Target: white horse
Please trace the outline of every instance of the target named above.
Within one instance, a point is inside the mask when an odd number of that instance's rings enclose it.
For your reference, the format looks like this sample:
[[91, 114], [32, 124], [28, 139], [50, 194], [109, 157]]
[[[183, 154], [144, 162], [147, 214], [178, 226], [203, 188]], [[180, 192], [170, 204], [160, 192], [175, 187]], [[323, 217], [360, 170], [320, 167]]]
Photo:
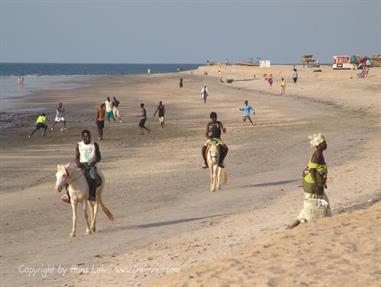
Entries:
[[[105, 183], [105, 178], [102, 172], [98, 171], [98, 173], [102, 179], [102, 183], [96, 190], [96, 201], [89, 201], [89, 186], [86, 178], [82, 170], [76, 167], [71, 166], [70, 163], [66, 165], [57, 165], [56, 182], [55, 191], [60, 192], [65, 185], [68, 184], [68, 191], [72, 208], [72, 231], [70, 234], [71, 237], [75, 237], [76, 233], [77, 203], [81, 203], [83, 207], [86, 226], [86, 234], [90, 234], [96, 231], [96, 217], [99, 205], [110, 221], [114, 220], [112, 213], [107, 209], [102, 200], [102, 194]], [[91, 225], [89, 222], [90, 219]]]
[[220, 153], [218, 146], [219, 145], [213, 142], [212, 142], [207, 150], [207, 160], [210, 172], [211, 187], [210, 188], [212, 192], [216, 192], [215, 191], [220, 189], [221, 188], [221, 184], [220, 180], [221, 178], [221, 174], [223, 175], [224, 179], [224, 184], [227, 184], [227, 173], [226, 173], [224, 168], [222, 168], [218, 165]]

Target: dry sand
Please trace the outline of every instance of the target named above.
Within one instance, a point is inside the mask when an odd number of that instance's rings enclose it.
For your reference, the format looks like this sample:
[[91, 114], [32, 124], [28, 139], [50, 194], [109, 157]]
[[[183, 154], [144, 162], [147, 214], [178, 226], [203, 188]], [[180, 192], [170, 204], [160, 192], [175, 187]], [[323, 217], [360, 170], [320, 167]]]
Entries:
[[[355, 71], [332, 71], [325, 67], [322, 73], [314, 73], [308, 69], [299, 69], [300, 81], [296, 86], [290, 82], [291, 67], [285, 66], [263, 70], [255, 67], [202, 67], [193, 73], [94, 78], [90, 81], [93, 86], [71, 91], [52, 91], [19, 100], [16, 104], [21, 107], [43, 107], [50, 110], [52, 119], [56, 103], [63, 100], [66, 109], [69, 129], [66, 133], [52, 132], [43, 138], [37, 133], [29, 142], [26, 138], [33, 125], [2, 131], [0, 135], [1, 228], [0, 269], [3, 285], [8, 286], [138, 286], [150, 280], [186, 268], [186, 272], [149, 284], [181, 286], [185, 283], [221, 286], [233, 279], [228, 285], [239, 286], [246, 282], [255, 282], [270, 286], [302, 286], [313, 280], [318, 287], [333, 282], [330, 271], [333, 265], [337, 270], [348, 269], [352, 259], [341, 260], [340, 254], [348, 249], [346, 241], [356, 239], [352, 251], [360, 268], [371, 262], [378, 263], [380, 251], [372, 232], [363, 232], [377, 224], [374, 213], [379, 214], [377, 207], [368, 212], [329, 219], [284, 233], [285, 226], [295, 218], [302, 206], [301, 173], [311, 152], [306, 136], [314, 132], [323, 132], [328, 140], [327, 160], [329, 167], [329, 197], [335, 214], [367, 206], [380, 198], [380, 145], [381, 69], [372, 69], [368, 79], [355, 79]], [[53, 192], [55, 165], [73, 160], [75, 143], [80, 140], [80, 129], [90, 127], [95, 137], [95, 107], [107, 96], [116, 96], [122, 103], [120, 109], [126, 122], [106, 124], [104, 141], [99, 142], [103, 158], [99, 165], [107, 179], [104, 200], [117, 219], [115, 224], [110, 223], [100, 213], [97, 234], [85, 236], [83, 219], [79, 217], [77, 238], [69, 239], [71, 216], [70, 207], [60, 202], [58, 194]], [[217, 193], [208, 192], [208, 173], [201, 169], [200, 149], [208, 116], [213, 109], [228, 128], [224, 138], [230, 149], [226, 163], [230, 183]], [[150, 135], [140, 136], [137, 126], [138, 104], [145, 102], [149, 116], [160, 99], [167, 107], [167, 129], [161, 129], [157, 120], [149, 119], [147, 125], [153, 129]], [[315, 261], [316, 270], [327, 276], [321, 285], [312, 277], [301, 277], [300, 273], [308, 274], [311, 261], [301, 261], [309, 244], [299, 239], [311, 236], [311, 240], [327, 245], [333, 233], [335, 240], [331, 247], [314, 249], [317, 255], [328, 259], [321, 263]], [[242, 122], [239, 108], [247, 98], [256, 110], [256, 128]], [[363, 269], [358, 282], [376, 283], [380, 275], [375, 269]], [[252, 245], [254, 239], [254, 245], [241, 254], [188, 270], [189, 266], [218, 258]], [[253, 81], [235, 81], [231, 84], [218, 83], [218, 69], [222, 69], [224, 78], [249, 79], [256, 75]], [[206, 105], [201, 102], [200, 91], [204, 81], [209, 85], [210, 97]], [[279, 80], [283, 75], [287, 81], [286, 96], [279, 96]], [[274, 79], [273, 89], [269, 88], [261, 76], [272, 72]], [[350, 280], [354, 275], [343, 272], [337, 278], [343, 282]], [[51, 266], [46, 277], [36, 267], [46, 267]], [[177, 88], [179, 77], [184, 77], [184, 89]], [[34, 276], [25, 274], [25, 270], [38, 270]], [[259, 277], [256, 270], [262, 266], [264, 272]], [[24, 116], [19, 121], [25, 124], [30, 118]], [[278, 277], [286, 277], [291, 281], [280, 281]], [[373, 244], [363, 249], [362, 242]], [[365, 229], [358, 227], [363, 220]], [[66, 271], [64, 275], [57, 270]], [[264, 263], [257, 262], [259, 257]]]

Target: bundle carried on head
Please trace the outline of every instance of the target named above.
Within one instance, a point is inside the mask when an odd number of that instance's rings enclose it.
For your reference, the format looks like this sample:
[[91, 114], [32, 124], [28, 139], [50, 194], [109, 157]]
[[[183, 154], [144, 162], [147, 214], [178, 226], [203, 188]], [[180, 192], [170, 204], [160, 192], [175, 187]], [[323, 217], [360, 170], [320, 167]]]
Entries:
[[312, 136], [308, 136], [308, 138], [310, 141], [312, 147], [316, 147], [320, 145], [321, 143], [325, 142], [325, 137], [320, 133], [318, 134], [313, 134]]

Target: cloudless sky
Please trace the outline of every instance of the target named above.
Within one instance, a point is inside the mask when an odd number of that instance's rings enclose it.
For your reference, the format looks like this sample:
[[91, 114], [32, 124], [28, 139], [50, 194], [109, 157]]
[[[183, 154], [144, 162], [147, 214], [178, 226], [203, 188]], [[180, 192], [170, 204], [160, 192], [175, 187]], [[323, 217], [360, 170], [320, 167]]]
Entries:
[[332, 55], [349, 54], [373, 55], [381, 52], [381, 0], [256, 0], [155, 0], [100, 0], [96, 1], [84, 0], [0, 0], [0, 62], [89, 63], [203, 63], [207, 60], [223, 61], [226, 57], [233, 62], [259, 56], [263, 59], [269, 59], [274, 63], [297, 63], [303, 54], [314, 54], [320, 62], [331, 62]]

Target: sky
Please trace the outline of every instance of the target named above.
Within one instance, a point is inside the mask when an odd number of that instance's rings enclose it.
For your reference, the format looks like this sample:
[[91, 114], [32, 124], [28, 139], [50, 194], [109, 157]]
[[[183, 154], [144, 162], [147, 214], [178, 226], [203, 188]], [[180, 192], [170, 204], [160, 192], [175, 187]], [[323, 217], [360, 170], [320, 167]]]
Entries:
[[272, 63], [298, 63], [302, 54], [313, 54], [322, 63], [330, 63], [333, 55], [370, 55], [381, 53], [381, 0], [235, 0], [96, 0], [0, 0], [0, 62], [49, 63], [204, 63], [208, 60], [215, 61], [223, 61], [226, 57], [232, 62], [243, 61], [258, 57], [271, 60]]

